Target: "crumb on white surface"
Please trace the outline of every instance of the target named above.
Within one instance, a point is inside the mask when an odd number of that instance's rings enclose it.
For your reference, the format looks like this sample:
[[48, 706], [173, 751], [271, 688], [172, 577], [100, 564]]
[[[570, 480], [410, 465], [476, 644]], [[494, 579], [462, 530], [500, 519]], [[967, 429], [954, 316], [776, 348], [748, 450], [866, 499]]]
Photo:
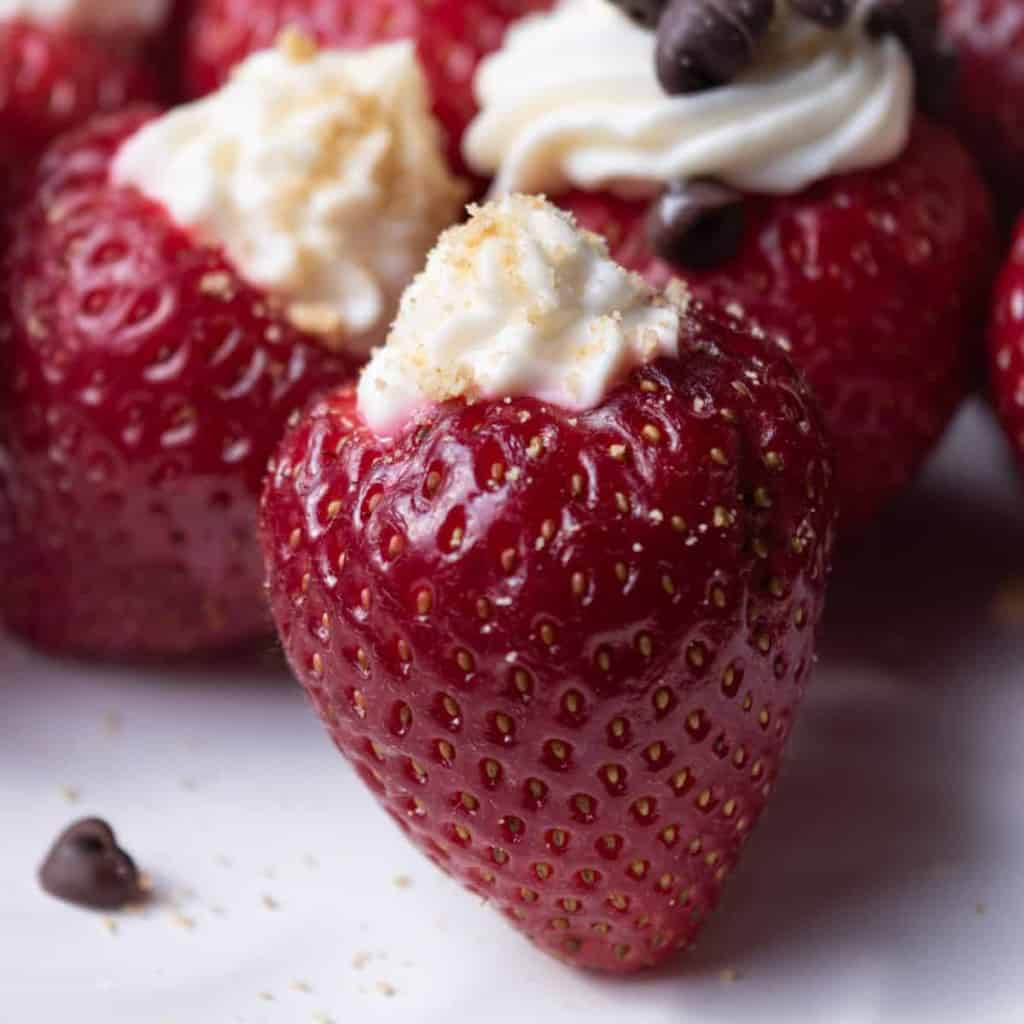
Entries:
[[262, 903], [267, 910], [276, 911], [280, 909], [280, 904], [275, 898], [268, 894], [264, 894], [262, 898]]
[[389, 982], [381, 980], [376, 983], [376, 989], [378, 993], [388, 998], [394, 997], [397, 993], [397, 988]]
[[363, 970], [369, 965], [373, 958], [371, 953], [364, 951], [360, 951], [353, 956], [352, 965], [355, 970]]
[[80, 800], [81, 794], [80, 790], [74, 786], [65, 784], [60, 787], [60, 791], [63, 798], [66, 802], [74, 804]]
[[395, 877], [394, 882], [395, 887], [403, 890], [411, 888], [413, 885], [413, 879], [406, 875], [399, 875]]

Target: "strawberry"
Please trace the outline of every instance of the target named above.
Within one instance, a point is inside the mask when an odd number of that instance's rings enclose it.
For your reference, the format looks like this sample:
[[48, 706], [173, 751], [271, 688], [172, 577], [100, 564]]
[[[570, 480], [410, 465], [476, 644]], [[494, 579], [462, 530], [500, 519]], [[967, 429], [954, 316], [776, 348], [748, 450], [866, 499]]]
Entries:
[[747, 197], [744, 230], [736, 252], [711, 269], [682, 269], [657, 258], [647, 239], [648, 203], [577, 192], [558, 199], [583, 225], [609, 238], [615, 258], [659, 287], [681, 276], [701, 300], [741, 312], [758, 329], [777, 341], [806, 373], [835, 443], [843, 532], [860, 532], [913, 476], [942, 435], [971, 382], [973, 328], [980, 318], [994, 260], [994, 240], [988, 198], [970, 159], [949, 133], [919, 118], [906, 152], [884, 168], [828, 179], [793, 197]]
[[1018, 0], [943, 0], [943, 28], [958, 53], [958, 79], [949, 114], [950, 122], [980, 162], [997, 198], [1003, 226], [1009, 231], [1018, 212], [1024, 209], [1024, 5]]
[[110, 184], [110, 163], [120, 144], [152, 116], [143, 110], [102, 117], [57, 141], [41, 160], [27, 205], [17, 212], [7, 271], [10, 315], [6, 350], [13, 367], [4, 377], [6, 432], [0, 470], [11, 517], [0, 532], [3, 613], [14, 630], [46, 649], [107, 656], [181, 654], [236, 644], [269, 626], [261, 591], [260, 553], [255, 534], [258, 492], [263, 471], [289, 415], [319, 389], [350, 375], [351, 367], [293, 328], [258, 291], [242, 281], [220, 251], [197, 244], [139, 192]]
[[1016, 236], [1008, 260], [996, 285], [990, 337], [990, 368], [993, 399], [1017, 459], [1024, 470], [1024, 220], [1018, 226]]
[[448, 135], [451, 166], [464, 172], [459, 146], [464, 129], [477, 111], [471, 82], [480, 59], [499, 47], [508, 24], [528, 13], [552, 7], [554, 0], [414, 0], [246, 0], [195, 0], [186, 53], [185, 84], [193, 96], [203, 95], [220, 85], [236, 63], [254, 51], [271, 46], [281, 29], [294, 23], [326, 46], [361, 47], [402, 38], [416, 39], [419, 56], [433, 91], [434, 111]]
[[343, 387], [315, 405], [285, 437], [265, 486], [261, 518], [273, 612], [291, 664], [338, 746], [401, 829], [433, 862], [492, 904], [542, 948], [579, 966], [625, 972], [656, 963], [691, 943], [715, 903], [770, 793], [790, 727], [813, 665], [815, 628], [821, 614], [834, 511], [829, 454], [804, 387], [778, 352], [692, 302], [680, 335], [678, 359], [662, 358], [633, 371], [589, 411], [574, 412], [525, 396], [430, 404], [393, 437], [380, 437], [364, 421], [353, 388]]
[[104, 48], [102, 43], [71, 29], [39, 24], [26, 18], [0, 19], [0, 177], [6, 184], [6, 197], [11, 198], [13, 175], [20, 177], [47, 144], [58, 135], [98, 112], [113, 111], [130, 102], [153, 99], [153, 83], [139, 63]]

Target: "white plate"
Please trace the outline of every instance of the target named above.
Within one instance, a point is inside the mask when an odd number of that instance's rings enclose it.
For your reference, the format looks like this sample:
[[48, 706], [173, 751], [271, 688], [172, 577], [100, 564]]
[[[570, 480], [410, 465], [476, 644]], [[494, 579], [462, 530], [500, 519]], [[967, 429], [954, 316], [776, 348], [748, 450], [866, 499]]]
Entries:
[[[968, 411], [923, 484], [895, 510], [883, 532], [837, 576], [826, 652], [772, 806], [697, 953], [655, 975], [619, 982], [578, 975], [546, 959], [411, 851], [347, 770], [271, 652], [247, 665], [152, 671], [102, 669], [49, 662], [0, 638], [0, 1022], [44, 1024], [257, 1024], [486, 1021], [495, 1024], [688, 1024], [692, 1022], [972, 1022], [1020, 1022], [1024, 1014], [1024, 502], [990, 422], [976, 409]], [[39, 892], [33, 874], [52, 838], [73, 816], [105, 815], [156, 882], [158, 897], [143, 914], [108, 918], [64, 906]], [[831, 794], [829, 812], [813, 812], [823, 791]]]

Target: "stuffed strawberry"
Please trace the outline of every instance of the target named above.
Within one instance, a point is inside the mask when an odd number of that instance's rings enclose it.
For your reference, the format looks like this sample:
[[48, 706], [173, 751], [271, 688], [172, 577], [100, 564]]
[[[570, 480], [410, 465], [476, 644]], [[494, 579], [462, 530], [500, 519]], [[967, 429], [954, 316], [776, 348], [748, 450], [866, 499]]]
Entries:
[[[757, 4], [730, 3], [704, 20], [691, 18], [700, 3], [651, 4], [650, 24], [633, 22], [606, 0], [566, 0], [553, 14], [534, 16], [512, 29], [502, 49], [482, 64], [475, 83], [482, 110], [464, 139], [468, 163], [478, 172], [495, 174], [495, 191], [542, 190], [575, 214], [582, 226], [605, 234], [617, 260], [659, 287], [679, 277], [704, 301], [727, 308], [787, 351], [810, 379], [836, 446], [843, 530], [856, 533], [914, 474], [942, 434], [971, 382], [969, 369], [992, 265], [994, 242], [987, 196], [970, 159], [952, 137], [914, 114], [914, 61], [932, 70], [937, 58], [926, 49], [927, 35], [898, 6], [878, 8], [888, 20], [838, 5], [792, 4], [773, 29], [760, 24]], [[723, 11], [745, 21], [751, 48], [729, 52], [729, 22]], [[560, 64], [544, 59], [557, 51], [566, 55]], [[539, 103], [541, 95], [558, 96], [549, 106]]]
[[322, 45], [360, 48], [384, 41], [413, 39], [432, 92], [434, 111], [447, 134], [454, 167], [461, 168], [458, 147], [463, 130], [475, 112], [472, 84], [473, 73], [481, 57], [497, 48], [509, 23], [533, 10], [549, 8], [553, 0], [382, 0], [195, 0], [186, 55], [186, 83], [193, 96], [201, 96], [222, 83], [239, 60], [270, 43], [282, 28], [294, 24], [315, 37]]
[[277, 49], [252, 57], [220, 94], [162, 117], [142, 111], [101, 118], [53, 145], [32, 182], [32, 200], [18, 212], [7, 274], [11, 372], [5, 375], [8, 437], [0, 468], [13, 516], [0, 554], [3, 612], [14, 629], [46, 649], [110, 656], [181, 654], [233, 645], [268, 627], [255, 518], [261, 477], [289, 416], [320, 390], [350, 377], [375, 341], [382, 340], [399, 294], [442, 228], [458, 216], [462, 187], [449, 175], [412, 50], [404, 43], [355, 55], [318, 54], [311, 42], [289, 33]]
[[169, 6], [166, 0], [135, 2], [100, 0], [16, 0], [0, 5], [0, 172], [8, 199], [14, 187], [12, 176], [20, 176], [46, 145], [60, 133], [81, 123], [94, 113], [115, 110], [129, 102], [153, 99], [154, 82], [135, 55], [140, 44], [160, 28]]
[[1009, 230], [1017, 213], [1024, 209], [1024, 4], [1019, 0], [943, 0], [943, 28], [958, 54], [958, 75], [950, 111], [950, 122], [980, 162], [999, 202], [1002, 224]]
[[691, 942], [716, 902], [771, 791], [795, 711], [813, 668], [816, 625], [821, 615], [835, 508], [829, 453], [808, 396], [784, 356], [681, 294], [670, 302], [611, 261], [605, 245], [541, 199], [515, 196], [476, 211], [468, 224], [449, 230], [405, 297], [387, 345], [374, 356], [358, 386], [338, 389], [298, 421], [279, 450], [264, 492], [261, 519], [273, 611], [289, 659], [335, 741], [406, 835], [435, 863], [492, 904], [544, 949], [580, 966], [622, 972], [657, 963]]
[[992, 395], [1013, 451], [1024, 471], [1024, 220], [1018, 226], [1016, 237], [1007, 262], [996, 286], [994, 301], [994, 314], [990, 335], [990, 362]]

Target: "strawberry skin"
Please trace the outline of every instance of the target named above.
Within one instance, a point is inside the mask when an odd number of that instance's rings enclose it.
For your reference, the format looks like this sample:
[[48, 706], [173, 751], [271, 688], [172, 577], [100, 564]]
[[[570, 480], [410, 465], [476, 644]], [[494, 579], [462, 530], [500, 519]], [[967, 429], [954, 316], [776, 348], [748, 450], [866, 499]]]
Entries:
[[261, 520], [273, 611], [289, 660], [336, 743], [405, 834], [436, 864], [493, 905], [542, 948], [579, 966], [623, 972], [651, 965], [690, 943], [714, 905], [769, 794], [794, 714], [811, 671], [833, 527], [830, 456], [805, 391], [786, 361], [728, 323], [692, 310], [681, 337], [681, 357], [640, 368], [593, 410], [575, 414], [530, 398], [437, 405], [391, 440], [377, 437], [362, 423], [352, 388], [342, 388], [315, 406], [285, 437], [265, 486]]
[[462, 134], [477, 110], [471, 85], [479, 60], [499, 47], [508, 24], [534, 11], [551, 8], [553, 0], [383, 0], [232, 0], [195, 0], [186, 55], [186, 87], [193, 96], [204, 95], [219, 86], [237, 63], [252, 52], [272, 45], [279, 32], [288, 25], [299, 25], [322, 45], [359, 48], [403, 38], [413, 38], [433, 94], [435, 113], [447, 134], [452, 167], [465, 171], [459, 150]]
[[0, 19], [0, 174], [9, 187], [11, 174], [22, 172], [58, 134], [78, 125], [95, 113], [117, 110], [128, 103], [154, 99], [154, 84], [139, 63], [105, 49], [101, 43], [71, 30], [42, 25], [25, 18]]
[[971, 384], [972, 348], [995, 261], [995, 240], [987, 194], [968, 155], [949, 133], [919, 118], [909, 146], [899, 160], [881, 169], [828, 179], [793, 197], [748, 197], [745, 235], [736, 256], [709, 271], [682, 271], [657, 258], [649, 246], [645, 226], [646, 204], [575, 192], [556, 200], [586, 227], [608, 237], [615, 259], [660, 287], [681, 276], [700, 299], [741, 313], [785, 348], [810, 381], [835, 444], [843, 533], [858, 533], [876, 517], [885, 503], [911, 480], [942, 435]]
[[1003, 226], [1009, 231], [1018, 212], [1024, 209], [1024, 4], [1017, 0], [943, 0], [943, 28], [958, 54], [958, 76], [949, 116], [950, 122], [981, 164], [997, 198]]
[[152, 114], [135, 110], [98, 119], [57, 141], [42, 159], [32, 184], [32, 200], [16, 214], [9, 260], [5, 354], [13, 366], [4, 377], [5, 434], [0, 474], [10, 512], [0, 537], [3, 615], [15, 630], [44, 649], [102, 656], [179, 655], [237, 644], [268, 628], [256, 525], [261, 475], [290, 415], [317, 391], [351, 376], [352, 368], [297, 332], [270, 308], [265, 296], [242, 282], [219, 251], [195, 244], [156, 206], [136, 192], [109, 184], [109, 166], [118, 146]]
[[1017, 233], [1006, 264], [996, 285], [990, 337], [990, 357], [991, 389], [994, 403], [1019, 464], [1024, 471], [1024, 220], [1018, 226]]

